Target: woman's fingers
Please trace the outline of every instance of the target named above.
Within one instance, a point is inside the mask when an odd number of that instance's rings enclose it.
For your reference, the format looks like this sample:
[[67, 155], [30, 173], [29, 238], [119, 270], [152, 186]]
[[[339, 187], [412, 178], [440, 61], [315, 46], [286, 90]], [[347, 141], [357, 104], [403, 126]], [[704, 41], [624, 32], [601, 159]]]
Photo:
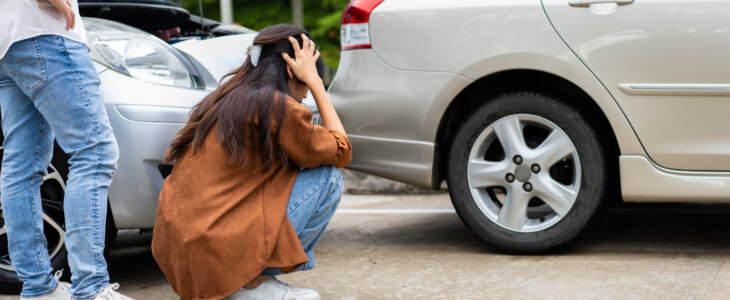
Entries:
[[293, 37], [288, 38], [294, 49], [295, 57], [299, 57], [301, 58], [303, 54], [305, 55], [314, 56], [316, 51], [316, 47], [315, 43], [304, 34], [301, 34], [302, 42], [302, 46], [300, 46], [298, 40]]
[[282, 53], [282, 57], [289, 66], [293, 68], [295, 65], [295, 63], [287, 53]]
[[303, 47], [300, 47], [299, 42], [296, 38], [292, 37], [288, 38], [294, 49], [294, 59], [287, 53], [281, 53], [282, 57], [293, 71], [298, 77], [309, 76], [304, 73], [316, 72], [316, 68], [313, 67], [320, 56], [320, 54], [316, 47], [315, 43], [304, 34], [301, 35]]
[[309, 41], [310, 41], [304, 33], [303, 32], [300, 36], [302, 40], [303, 45], [302, 49], [304, 53], [308, 53], [309, 47]]
[[305, 46], [303, 48], [304, 53], [308, 54], [309, 56], [313, 56], [316, 50], [316, 46], [313, 40], [309, 38], [304, 34], [302, 33], [301, 35], [303, 42]]
[[298, 42], [294, 37], [290, 37], [288, 38], [292, 45], [294, 49], [295, 57], [298, 56], [299, 56], [300, 52], [301, 52], [299, 43]]

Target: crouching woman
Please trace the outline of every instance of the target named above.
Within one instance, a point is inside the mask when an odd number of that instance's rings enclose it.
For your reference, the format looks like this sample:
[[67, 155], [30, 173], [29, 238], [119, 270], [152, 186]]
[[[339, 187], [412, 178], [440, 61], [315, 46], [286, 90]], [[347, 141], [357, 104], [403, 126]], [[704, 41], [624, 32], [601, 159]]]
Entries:
[[[310, 35], [302, 28], [286, 25], [277, 25], [263, 29], [254, 40], [249, 56], [241, 66], [230, 74], [230, 78], [193, 109], [186, 125], [177, 135], [167, 153], [167, 161], [176, 161], [172, 172], [165, 181], [160, 195], [152, 246], [153, 255], [176, 293], [183, 299], [320, 299], [315, 290], [295, 288], [277, 280], [276, 275], [314, 268], [313, 250], [338, 205], [343, 189], [342, 179], [337, 167], [345, 167], [351, 160], [351, 147], [341, 123], [327, 95], [321, 79], [324, 67]], [[323, 126], [311, 124], [312, 114], [301, 102], [310, 88], [321, 115]]]

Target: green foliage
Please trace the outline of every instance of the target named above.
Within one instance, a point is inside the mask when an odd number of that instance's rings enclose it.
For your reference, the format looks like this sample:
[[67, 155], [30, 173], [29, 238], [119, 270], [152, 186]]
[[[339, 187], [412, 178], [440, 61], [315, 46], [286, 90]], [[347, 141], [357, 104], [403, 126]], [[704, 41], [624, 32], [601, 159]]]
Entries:
[[[302, 0], [304, 13], [304, 27], [310, 31], [319, 47], [323, 60], [330, 70], [332, 75], [337, 68], [340, 54], [340, 23], [341, 13], [349, 0]], [[256, 30], [272, 25], [282, 23], [292, 24], [292, 17], [291, 0], [233, 0], [234, 22], [246, 27]], [[219, 0], [202, 0], [204, 17], [220, 21], [220, 7]], [[193, 14], [199, 15], [198, 0], [183, 0], [183, 6]]]

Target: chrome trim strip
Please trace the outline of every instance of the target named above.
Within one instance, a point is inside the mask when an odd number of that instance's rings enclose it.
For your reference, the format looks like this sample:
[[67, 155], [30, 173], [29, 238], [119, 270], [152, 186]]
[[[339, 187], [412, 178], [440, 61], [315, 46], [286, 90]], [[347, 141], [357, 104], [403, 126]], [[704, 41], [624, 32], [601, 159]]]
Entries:
[[654, 96], [730, 96], [730, 84], [649, 84], [627, 83], [618, 84], [620, 90], [629, 95]]
[[618, 5], [628, 5], [634, 3], [634, 0], [569, 0], [569, 5], [573, 7], [590, 7], [591, 4], [595, 4], [614, 3]]
[[353, 139], [353, 138], [357, 139], [370, 140], [376, 142], [400, 143], [419, 145], [424, 146], [431, 147], [435, 147], [435, 144], [431, 142], [418, 141], [414, 140], [399, 139], [391, 138], [377, 137], [361, 135], [353, 134], [347, 134], [348, 139]]

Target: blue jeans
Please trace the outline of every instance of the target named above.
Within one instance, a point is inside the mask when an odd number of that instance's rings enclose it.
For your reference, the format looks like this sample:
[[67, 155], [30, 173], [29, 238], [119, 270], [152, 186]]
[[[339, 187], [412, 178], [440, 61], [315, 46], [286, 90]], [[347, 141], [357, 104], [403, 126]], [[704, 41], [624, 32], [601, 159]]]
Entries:
[[[293, 186], [286, 212], [289, 220], [299, 239], [309, 261], [295, 271], [309, 270], [315, 267], [314, 248], [320, 239], [327, 225], [335, 212], [343, 192], [343, 181], [342, 176], [337, 168], [332, 166], [322, 166], [310, 169], [301, 169]], [[280, 268], [266, 268], [261, 275], [276, 276], [283, 274]]]
[[21, 297], [37, 297], [52, 293], [58, 283], [53, 277], [43, 228], [40, 186], [52, 157], [54, 136], [60, 146], [71, 158], [64, 202], [66, 239], [65, 243], [72, 274], [72, 292], [75, 299], [93, 298], [109, 284], [106, 261], [103, 255], [107, 206], [107, 191], [116, 168], [118, 149], [102, 100], [98, 76], [85, 45], [59, 36], [43, 35], [14, 43], [0, 62], [0, 107], [2, 118], [4, 157], [2, 161], [1, 192], [2, 208], [7, 229], [10, 258], [23, 285]]

